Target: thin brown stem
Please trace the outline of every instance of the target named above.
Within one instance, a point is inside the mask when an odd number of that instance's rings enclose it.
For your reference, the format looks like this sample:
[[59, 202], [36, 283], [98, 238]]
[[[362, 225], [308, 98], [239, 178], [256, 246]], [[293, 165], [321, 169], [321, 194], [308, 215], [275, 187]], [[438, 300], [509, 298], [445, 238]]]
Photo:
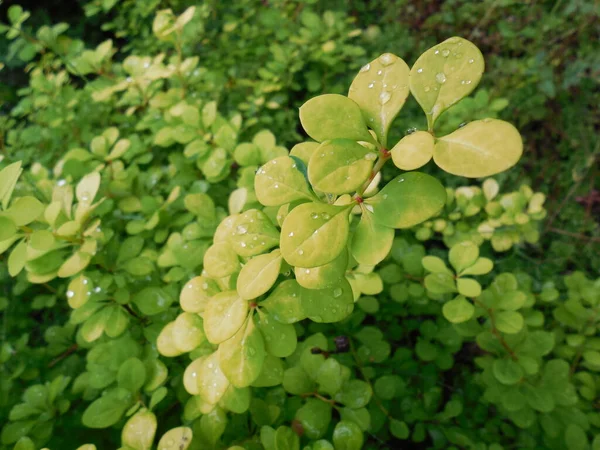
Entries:
[[74, 344], [71, 346], [60, 355], [48, 364], [48, 368], [51, 368], [61, 361], [66, 358], [73, 353], [79, 349], [77, 348], [79, 348], [77, 344]]
[[477, 299], [472, 299], [476, 304], [486, 311], [489, 316], [492, 329], [491, 332], [498, 340], [502, 346], [507, 352], [514, 361], [519, 360], [512, 348], [508, 344], [496, 326], [496, 320], [493, 308], [489, 308]]

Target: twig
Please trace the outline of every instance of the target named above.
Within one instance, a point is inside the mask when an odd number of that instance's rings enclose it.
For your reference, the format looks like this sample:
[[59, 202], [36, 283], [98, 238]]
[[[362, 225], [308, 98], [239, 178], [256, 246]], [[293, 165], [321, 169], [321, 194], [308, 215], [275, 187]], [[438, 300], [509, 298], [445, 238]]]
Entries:
[[77, 344], [74, 344], [66, 350], [60, 355], [49, 363], [47, 367], [51, 368], [64, 359], [79, 349]]
[[589, 236], [583, 235], [585, 234], [575, 233], [555, 228], [549, 228], [548, 231], [567, 236], [576, 238], [582, 240], [586, 240], [592, 242], [596, 242], [600, 243], [600, 238]]

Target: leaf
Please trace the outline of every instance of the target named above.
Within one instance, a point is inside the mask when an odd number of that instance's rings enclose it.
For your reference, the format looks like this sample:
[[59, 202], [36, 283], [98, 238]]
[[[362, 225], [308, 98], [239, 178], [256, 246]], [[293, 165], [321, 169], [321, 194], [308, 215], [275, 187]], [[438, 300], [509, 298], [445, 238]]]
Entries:
[[302, 293], [302, 308], [307, 317], [315, 322], [326, 323], [338, 322], [344, 319], [352, 312], [354, 305], [352, 288], [346, 279], [342, 278], [334, 287], [323, 289], [304, 289]]
[[297, 267], [294, 269], [296, 280], [301, 286], [307, 289], [324, 289], [338, 284], [340, 279], [345, 275], [348, 264], [348, 251], [343, 250], [338, 257], [332, 261], [324, 265], [312, 268], [303, 268]]
[[[267, 216], [261, 210], [251, 209], [235, 217], [234, 221], [231, 225], [231, 230], [229, 236], [229, 241], [232, 245], [235, 252], [242, 257], [248, 257], [257, 255], [263, 253], [273, 247], [279, 245], [279, 232]], [[215, 242], [218, 242], [216, 235]]]
[[439, 212], [446, 202], [446, 191], [440, 182], [431, 176], [420, 172], [410, 172], [399, 176], [390, 181], [379, 193], [364, 202], [367, 209], [374, 213], [374, 221], [381, 225], [392, 228], [409, 228], [430, 218]]
[[259, 202], [266, 206], [278, 206], [298, 200], [307, 199], [312, 199], [306, 179], [300, 170], [298, 170], [296, 161], [292, 158], [288, 156], [282, 156], [268, 162], [257, 171], [254, 182], [254, 187], [256, 192], [256, 196]]
[[275, 450], [300, 450], [300, 440], [297, 434], [290, 428], [286, 426], [280, 426], [277, 430], [275, 434]]
[[467, 278], [458, 278], [456, 281], [457, 288], [459, 293], [463, 296], [473, 298], [477, 297], [481, 294], [482, 290], [481, 285], [475, 280]]
[[303, 142], [297, 144], [291, 149], [289, 153], [290, 157], [296, 157], [302, 161], [307, 166], [312, 155], [320, 145], [319, 143], [315, 142]]
[[359, 426], [353, 422], [342, 420], [336, 424], [333, 434], [333, 442], [336, 450], [358, 450], [362, 449], [364, 441], [363, 434]]
[[163, 435], [160, 440], [158, 444], [157, 448], [161, 450], [186, 450], [190, 445], [192, 441], [193, 434], [191, 429], [187, 427], [178, 427], [170, 430]]
[[275, 284], [282, 264], [282, 259], [280, 250], [276, 249], [270, 253], [256, 256], [249, 261], [242, 269], [239, 274], [236, 285], [239, 296], [246, 300], [252, 300], [266, 293]]
[[450, 263], [458, 274], [473, 265], [479, 257], [479, 247], [471, 241], [463, 241], [452, 246], [449, 252], [449, 259]]
[[355, 409], [365, 407], [371, 399], [373, 393], [370, 385], [364, 381], [356, 379], [347, 381], [342, 387], [342, 390], [335, 395], [335, 400], [343, 404], [348, 407]]
[[443, 294], [448, 293], [457, 292], [455, 280], [453, 276], [447, 273], [433, 273], [425, 276], [424, 282], [425, 288], [429, 291], [434, 294]]
[[261, 372], [257, 379], [255, 379], [251, 386], [254, 387], [271, 387], [280, 385], [283, 381], [284, 369], [283, 359], [279, 358], [267, 353], [264, 360]]
[[359, 107], [354, 101], [344, 96], [336, 94], [327, 94], [312, 98], [302, 105], [300, 109], [300, 119], [302, 126], [308, 135], [315, 140], [320, 142], [333, 139], [348, 139], [356, 141], [362, 141], [374, 143], [374, 141], [368, 130]]
[[174, 300], [170, 293], [165, 289], [157, 287], [146, 287], [132, 297], [132, 301], [140, 310], [143, 314], [149, 316], [158, 314], [167, 310]]
[[524, 390], [524, 394], [528, 404], [533, 409], [542, 413], [549, 413], [553, 411], [555, 407], [555, 403], [552, 391], [540, 386], [534, 386], [526, 383], [522, 388]]
[[13, 237], [17, 233], [17, 229], [16, 225], [13, 220], [6, 216], [0, 215], [0, 242], [7, 240]]
[[218, 350], [221, 369], [232, 385], [238, 388], [247, 387], [258, 378], [261, 372], [266, 354], [264, 342], [262, 335], [256, 327], [254, 321], [249, 317], [245, 323], [234, 336], [220, 345]]
[[209, 342], [214, 344], [218, 344], [232, 337], [242, 326], [247, 316], [248, 310], [248, 301], [241, 298], [236, 291], [232, 290], [219, 293], [213, 296], [207, 306], [204, 315], [204, 329]]
[[392, 148], [391, 152], [393, 163], [402, 170], [409, 171], [415, 170], [427, 164], [432, 159], [434, 148], [434, 138], [430, 133], [423, 131], [417, 131], [404, 137]]
[[374, 266], [381, 262], [389, 253], [392, 247], [395, 233], [393, 229], [377, 224], [374, 219], [373, 215], [365, 208], [362, 213], [360, 221], [354, 232], [350, 248], [353, 256], [359, 264]]
[[24, 238], [17, 244], [10, 254], [8, 260], [8, 270], [11, 277], [14, 277], [18, 275], [24, 267], [27, 259], [27, 244]]
[[133, 357], [128, 359], [120, 366], [117, 377], [119, 387], [126, 389], [133, 393], [139, 391], [144, 384], [146, 376], [146, 373], [144, 365], [138, 358]]
[[389, 127], [403, 106], [409, 93], [409, 67], [402, 59], [390, 53], [384, 53], [376, 59], [362, 67], [350, 86], [348, 97], [356, 102], [362, 111], [363, 116], [368, 126], [374, 130], [380, 142], [385, 146]]
[[131, 403], [131, 394], [125, 389], [117, 388], [99, 398], [90, 404], [83, 413], [82, 420], [83, 425], [89, 428], [100, 429], [110, 427], [119, 421]]
[[445, 303], [442, 310], [445, 318], [452, 323], [460, 323], [465, 322], [469, 320], [473, 317], [475, 310], [474, 306], [462, 296], [459, 296], [454, 299], [450, 301]]
[[522, 155], [523, 147], [521, 136], [515, 127], [507, 122], [494, 119], [485, 119], [471, 122], [465, 126], [437, 140], [434, 151], [434, 162], [445, 171], [452, 174], [471, 178], [486, 177], [506, 170], [516, 164]]
[[280, 246], [283, 257], [290, 265], [308, 268], [321, 266], [334, 260], [345, 248], [348, 240], [349, 228], [348, 216], [352, 206], [337, 206], [319, 203], [305, 203], [294, 208], [286, 217], [282, 225]]
[[297, 345], [297, 340], [296, 331], [293, 325], [281, 323], [273, 318], [270, 314], [259, 309], [257, 317], [255, 316], [256, 325], [264, 338], [266, 351], [271, 355], [282, 358], [289, 356], [293, 353]]
[[199, 276], [191, 279], [183, 288], [180, 295], [180, 303], [181, 307], [184, 311], [196, 313], [203, 313], [206, 306], [212, 296], [220, 292], [218, 285], [214, 280], [204, 276]]
[[277, 285], [269, 297], [264, 301], [260, 303], [260, 306], [265, 307], [274, 318], [276, 320], [282, 323], [288, 324], [297, 322], [307, 317], [303, 309], [303, 305], [301, 295], [304, 292], [296, 280], [287, 280]]
[[206, 341], [206, 337], [203, 326], [203, 320], [199, 315], [189, 312], [180, 313], [175, 321], [171, 332], [174, 344], [180, 352], [191, 352]]
[[483, 275], [488, 273], [492, 270], [494, 266], [493, 261], [487, 258], [481, 257], [483, 258], [478, 258], [474, 264], [460, 272], [459, 275]]
[[354, 192], [366, 181], [371, 173], [373, 162], [377, 157], [377, 155], [358, 143], [348, 139], [336, 139], [323, 142], [312, 155], [308, 164], [308, 177], [314, 189], [323, 192], [335, 194], [341, 194]]
[[[18, 179], [23, 170], [22, 170], [20, 161], [5, 166], [0, 172], [0, 200], [3, 209], [7, 209], [10, 200]], [[2, 229], [2, 224], [0, 221], [0, 229]], [[1, 237], [0, 241], [3, 240]]]
[[131, 417], [126, 423], [123, 428], [121, 438], [122, 444], [136, 450], [150, 450], [153, 442], [157, 427], [157, 423], [156, 416], [151, 412], [145, 409], [143, 409]]
[[428, 271], [434, 273], [444, 273], [453, 276], [453, 272], [448, 268], [443, 260], [438, 257], [429, 255], [422, 258], [421, 262], [424, 268]]
[[204, 254], [203, 263], [204, 270], [213, 278], [224, 278], [238, 271], [240, 266], [238, 256], [231, 245], [227, 242], [217, 242], [207, 249], [206, 253]]
[[478, 48], [470, 42], [460, 37], [453, 37], [425, 51], [417, 60], [410, 71], [410, 91], [420, 105], [427, 116], [428, 127], [431, 131], [435, 122], [441, 113], [473, 91], [480, 81], [484, 68], [484, 59]]
[[589, 442], [586, 433], [582, 427], [573, 423], [567, 425], [565, 432], [565, 442], [567, 450], [589, 450]]
[[220, 364], [220, 356], [218, 350], [204, 359], [202, 361], [197, 371], [198, 391], [203, 400], [211, 404], [217, 404], [231, 384], [221, 369]]
[[98, 191], [100, 185], [101, 179], [100, 174], [96, 172], [92, 172], [84, 176], [77, 185], [76, 190], [76, 197], [79, 202], [83, 204], [90, 205], [93, 201]]
[[522, 328], [524, 324], [524, 320], [522, 315], [520, 313], [512, 311], [502, 311], [497, 314], [496, 319], [496, 326], [499, 331], [509, 334], [514, 334], [519, 332]]
[[17, 197], [12, 203], [10, 208], [6, 212], [7, 216], [11, 218], [17, 226], [22, 226], [27, 225], [35, 220], [43, 214], [45, 207], [39, 200], [31, 196]]
[[318, 439], [324, 436], [328, 428], [331, 421], [332, 406], [318, 399], [309, 398], [303, 406], [296, 411], [295, 418], [301, 425], [305, 436], [310, 439]]
[[509, 358], [499, 359], [495, 360], [492, 367], [494, 375], [499, 382], [505, 385], [513, 385], [519, 382], [524, 375], [523, 371], [520, 365], [515, 361]]

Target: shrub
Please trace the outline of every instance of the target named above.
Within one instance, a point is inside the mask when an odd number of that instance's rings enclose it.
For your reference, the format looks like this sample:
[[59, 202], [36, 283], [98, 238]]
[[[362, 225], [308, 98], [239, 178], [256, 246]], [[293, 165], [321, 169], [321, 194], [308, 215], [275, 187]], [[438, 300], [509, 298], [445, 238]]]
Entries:
[[[292, 123], [291, 111], [263, 112], [264, 92], [286, 92], [284, 83], [269, 91], [261, 81], [250, 94], [232, 88], [221, 98], [205, 84], [210, 80], [191, 51], [197, 38], [188, 24], [203, 25], [208, 10], [158, 11], [149, 32], [132, 45], [153, 53], [129, 55], [119, 62], [111, 40], [91, 49], [62, 35], [66, 27], [41, 28], [34, 37], [19, 31], [28, 14], [13, 6], [6, 31], [15, 51], [32, 60], [30, 85], [15, 109], [6, 143], [12, 160], [0, 170], [0, 245], [3, 292], [0, 302], [5, 328], [0, 358], [3, 382], [0, 410], [7, 419], [0, 435], [1, 449], [93, 448], [157, 449], [346, 449], [402, 447], [409, 440], [424, 448], [598, 448], [600, 416], [595, 410], [600, 356], [596, 334], [600, 284], [580, 272], [550, 277], [515, 260], [525, 243], [537, 243], [545, 196], [526, 185], [502, 195], [495, 175], [512, 167], [522, 155], [522, 138], [513, 126], [494, 117], [505, 105], [481, 92], [468, 100], [484, 72], [483, 56], [471, 42], [455, 36], [425, 51], [411, 67], [395, 55], [386, 52], [360, 68], [345, 97], [336, 91], [304, 101], [298, 115], [309, 140], [287, 148], [279, 143], [299, 134], [284, 129], [285, 139], [262, 126]], [[403, 135], [391, 125], [411, 94], [426, 117], [416, 120], [410, 109], [407, 121], [426, 124]], [[342, 34], [348, 22], [332, 13], [319, 16], [307, 9], [300, 12], [305, 30], [336, 22]], [[458, 177], [487, 178], [474, 186], [450, 187], [464, 182]], [[132, 6], [118, 17], [136, 18], [140, 11]], [[322, 46], [338, 48], [335, 32]], [[342, 52], [363, 53], [348, 43]], [[87, 13], [98, 13], [98, 5], [89, 3]], [[262, 21], [273, 26], [272, 18], [265, 12]], [[320, 54], [324, 65], [337, 61]], [[271, 67], [284, 75], [289, 66]], [[115, 2], [102, 2], [109, 11]]]

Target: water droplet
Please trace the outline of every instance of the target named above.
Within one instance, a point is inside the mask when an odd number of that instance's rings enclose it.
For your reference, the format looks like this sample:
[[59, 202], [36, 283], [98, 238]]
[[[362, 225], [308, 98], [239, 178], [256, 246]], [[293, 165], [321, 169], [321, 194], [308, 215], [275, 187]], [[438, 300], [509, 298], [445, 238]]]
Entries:
[[411, 134], [417, 131], [417, 128], [415, 127], [411, 127], [406, 130], [406, 134], [410, 135]]
[[379, 70], [377, 73], [377, 75], [382, 75], [382, 70]]
[[391, 99], [391, 93], [390, 93], [386, 91], [380, 93], [379, 100], [380, 104], [384, 105], [385, 104]]
[[320, 216], [316, 213], [312, 213], [311, 216], [311, 218], [316, 219], [320, 218], [318, 217]]
[[423, 68], [419, 68], [417, 71], [417, 73], [422, 73], [423, 72]]
[[86, 191], [84, 191], [81, 195], [81, 201], [86, 202], [88, 202], [90, 199], [90, 193]]
[[372, 161], [376, 159], [377, 159], [377, 155], [375, 153], [369, 152], [371, 153], [367, 153], [364, 158], [367, 160]]
[[369, 65], [371, 64], [367, 64], [363, 66], [360, 70], [360, 72], [365, 72], [369, 71], [371, 66]]
[[451, 52], [447, 49], [443, 49], [445, 50], [441, 50], [443, 51], [441, 52], [443, 57], [448, 57], [450, 53]]
[[202, 288], [203, 290], [207, 290], [208, 288], [208, 282], [207, 284], [206, 282], [202, 284]]
[[60, 179], [57, 183], [58, 186], [61, 187], [65, 185], [66, 184], [66, 180], [64, 179]]
[[73, 291], [69, 290], [70, 291], [67, 291], [66, 295], [69, 299], [70, 298], [74, 297], [75, 293]]
[[244, 248], [248, 245], [244, 242], [241, 242], [240, 245], [243, 249]]
[[239, 225], [236, 229], [238, 235], [242, 235], [246, 234], [248, 230], [247, 227], [243, 226], [244, 225]]
[[401, 177], [398, 181], [398, 183], [404, 182], [404, 179], [402, 178]]
[[322, 317], [318, 316], [314, 316], [313, 318], [312, 316], [312, 320], [316, 322], [323, 322], [323, 321]]
[[440, 52], [441, 51], [437, 50], [433, 53], [436, 55], [438, 55]]
[[150, 67], [150, 63], [149, 62], [145, 62], [143, 66], [145, 67], [143, 68], [148, 68]]
[[288, 235], [289, 237], [293, 237], [294, 236], [294, 232], [290, 232]]
[[437, 73], [435, 78], [438, 83], [442, 84], [446, 82], [446, 77], [444, 73], [442, 72], [438, 73]]
[[322, 213], [321, 216], [321, 218], [325, 220], [329, 220], [330, 219], [330, 215], [327, 213]]
[[458, 128], [461, 128], [465, 126], [466, 124], [466, 122], [461, 122], [463, 123], [459, 124]]
[[468, 63], [469, 61], [469, 64], [473, 64], [474, 63], [474, 59], [469, 59]]
[[340, 288], [335, 288], [333, 292], [333, 296], [336, 298], [340, 297], [342, 294], [342, 289]]
[[310, 269], [305, 269], [305, 274], [309, 274], [310, 273]]
[[374, 82], [372, 82], [368, 85], [368, 89], [369, 87], [370, 89], [374, 87]]
[[374, 211], [374, 209], [372, 205], [366, 204], [365, 207], [369, 212], [373, 213]]
[[278, 189], [279, 187], [280, 186], [276, 183], [275, 185], [274, 183], [274, 189]]
[[383, 197], [383, 199], [387, 199], [388, 198], [388, 194], [384, 194]]
[[472, 81], [470, 80], [462, 80], [461, 83], [463, 85], [467, 85], [471, 84]]
[[95, 294], [96, 293], [102, 292], [100, 291], [102, 290], [101, 287], [96, 287], [94, 290]]
[[380, 63], [384, 66], [387, 66], [391, 64], [395, 61], [396, 58], [393, 54], [389, 53], [383, 53], [379, 58]]
[[430, 87], [429, 86], [425, 86], [424, 89], [425, 92], [429, 92], [430, 91]]
[[253, 347], [249, 346], [247, 349], [247, 354], [250, 356], [254, 356], [256, 353], [256, 349]]
[[300, 249], [299, 251], [298, 249], [298, 253], [299, 255], [303, 255], [304, 253], [304, 251]]

